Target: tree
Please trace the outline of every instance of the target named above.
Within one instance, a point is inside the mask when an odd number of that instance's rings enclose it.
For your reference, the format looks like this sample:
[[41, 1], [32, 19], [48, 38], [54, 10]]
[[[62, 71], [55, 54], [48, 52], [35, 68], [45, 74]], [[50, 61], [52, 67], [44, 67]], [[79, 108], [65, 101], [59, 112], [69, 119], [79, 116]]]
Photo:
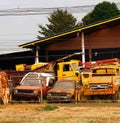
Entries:
[[92, 12], [88, 13], [87, 15], [83, 17], [82, 21], [84, 25], [92, 23], [103, 20], [114, 17], [118, 15], [120, 15], [120, 12], [115, 3], [111, 3], [106, 1], [103, 1], [103, 2], [96, 5]]
[[[70, 13], [67, 12], [67, 10], [62, 10], [58, 9], [56, 10], [47, 18], [49, 22], [50, 23], [45, 25], [47, 26], [38, 25], [40, 29], [40, 31], [38, 31], [39, 33], [46, 37], [49, 36], [57, 34], [63, 32], [67, 30], [69, 30], [73, 28], [78, 26], [79, 24], [78, 22], [77, 24], [77, 19]], [[38, 35], [37, 38], [39, 39], [42, 37]]]

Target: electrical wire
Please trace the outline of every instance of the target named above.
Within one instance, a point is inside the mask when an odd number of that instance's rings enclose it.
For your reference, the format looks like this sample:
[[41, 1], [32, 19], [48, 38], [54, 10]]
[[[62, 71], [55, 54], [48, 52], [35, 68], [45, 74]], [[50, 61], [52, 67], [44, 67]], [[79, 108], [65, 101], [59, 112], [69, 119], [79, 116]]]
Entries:
[[1, 34], [0, 36], [14, 36], [23, 35], [21, 36], [26, 35], [37, 35], [35, 34], [27, 34], [23, 33], [25, 34]]
[[[75, 6], [63, 7], [59, 7], [45, 8], [20, 8], [8, 9], [4, 9], [0, 10], [0, 16], [17, 16], [32, 15], [36, 15], [45, 14], [49, 14], [56, 10], [57, 9], [63, 9], [69, 11], [67, 12], [76, 13], [81, 13], [88, 12], [93, 9], [96, 5], [86, 5], [84, 6]], [[116, 3], [116, 5], [120, 6], [120, 3]]]
[[[21, 15], [19, 16], [24, 15], [32, 15], [47, 14], [52, 13], [54, 10], [59, 9], [64, 9], [69, 11], [73, 13], [78, 13], [87, 12], [91, 10], [93, 8], [94, 8], [95, 5], [87, 5], [83, 6], [77, 6], [61, 7], [45, 8], [22, 8], [6, 9], [0, 10], [0, 16], [17, 16]], [[17, 39], [10, 39], [9, 40], [5, 39], [0, 39], [0, 41], [9, 41], [9, 44], [12, 44], [17, 43], [12, 41], [17, 41]], [[32, 40], [30, 39], [18, 39], [19, 40], [25, 41], [28, 40]], [[26, 34], [12, 34], [15, 35], [28, 35]], [[116, 5], [118, 5], [119, 7], [120, 3], [120, 2], [116, 3]], [[9, 34], [7, 35], [0, 35], [1, 36], [10, 36]], [[35, 35], [33, 34], [28, 34], [31, 35]], [[65, 39], [60, 39], [63, 40], [67, 40]], [[6, 46], [9, 46], [7, 43]], [[115, 41], [115, 38], [114, 39]]]

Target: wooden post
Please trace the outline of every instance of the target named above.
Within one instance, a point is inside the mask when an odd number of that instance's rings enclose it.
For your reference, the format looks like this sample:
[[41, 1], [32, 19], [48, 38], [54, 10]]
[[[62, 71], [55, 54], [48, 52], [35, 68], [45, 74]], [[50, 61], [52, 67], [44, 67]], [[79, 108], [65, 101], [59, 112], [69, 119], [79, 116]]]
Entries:
[[37, 45], [36, 49], [35, 62], [35, 63], [39, 63], [39, 47]]
[[89, 61], [92, 61], [92, 50], [93, 49], [89, 48]]
[[84, 68], [85, 58], [85, 51], [84, 38], [84, 32], [82, 30], [81, 35], [82, 47], [82, 51], [83, 55], [82, 53], [82, 60], [83, 66]]
[[48, 63], [48, 51], [46, 50], [45, 55], [45, 59]]

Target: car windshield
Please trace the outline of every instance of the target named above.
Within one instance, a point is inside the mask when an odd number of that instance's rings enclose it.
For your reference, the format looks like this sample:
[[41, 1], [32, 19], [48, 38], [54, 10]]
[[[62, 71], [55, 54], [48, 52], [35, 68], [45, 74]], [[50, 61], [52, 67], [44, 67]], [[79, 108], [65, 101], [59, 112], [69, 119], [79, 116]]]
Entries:
[[24, 79], [21, 84], [21, 85], [25, 85], [36, 86], [41, 86], [41, 80], [39, 79]]
[[36, 74], [29, 74], [21, 81], [21, 85], [25, 85], [36, 86], [41, 86], [41, 81], [42, 83], [43, 86], [43, 79], [45, 82], [46, 78], [45, 77], [39, 76]]
[[80, 71], [78, 65], [77, 67], [76, 63], [72, 63], [72, 65], [75, 71]]
[[101, 68], [97, 69], [94, 69], [93, 72], [93, 76], [108, 76], [115, 75], [115, 69], [113, 68]]
[[56, 82], [54, 86], [54, 89], [75, 89], [75, 85], [74, 82]]

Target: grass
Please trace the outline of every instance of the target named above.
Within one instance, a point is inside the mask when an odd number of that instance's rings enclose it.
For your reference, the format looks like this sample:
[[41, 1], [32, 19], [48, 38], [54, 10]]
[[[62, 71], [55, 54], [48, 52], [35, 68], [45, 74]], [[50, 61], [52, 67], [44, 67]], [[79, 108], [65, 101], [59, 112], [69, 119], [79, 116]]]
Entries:
[[104, 123], [102, 122], [109, 123], [120, 123], [120, 103], [104, 102], [103, 104], [101, 101], [97, 101], [97, 102], [73, 103], [56, 103], [48, 104], [50, 103], [38, 104], [28, 104], [21, 104], [5, 105], [1, 105], [0, 108], [0, 123], [42, 123]]
[[59, 107], [51, 105], [46, 105], [42, 108], [46, 111], [54, 110]]
[[101, 102], [97, 101], [95, 102], [85, 102], [75, 103], [77, 104], [73, 103], [71, 103], [67, 104], [69, 103], [58, 104], [54, 104], [55, 107], [55, 105], [59, 106], [72, 107], [120, 107], [120, 102]]

